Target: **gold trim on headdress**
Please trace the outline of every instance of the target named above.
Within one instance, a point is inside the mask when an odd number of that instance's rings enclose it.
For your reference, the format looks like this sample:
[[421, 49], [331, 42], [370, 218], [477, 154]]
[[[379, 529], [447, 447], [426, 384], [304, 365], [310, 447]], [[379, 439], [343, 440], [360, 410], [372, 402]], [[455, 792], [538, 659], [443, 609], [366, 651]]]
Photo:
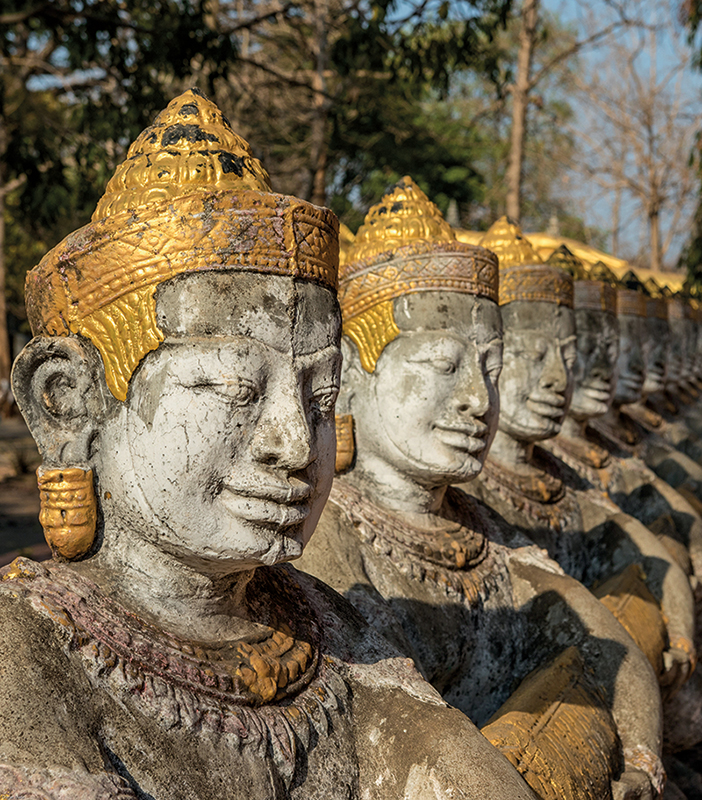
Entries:
[[339, 228], [339, 260], [341, 266], [348, 260], [347, 255], [355, 240], [355, 235], [345, 223], [340, 223]]
[[660, 286], [653, 277], [650, 277], [643, 283], [648, 293], [646, 304], [648, 318], [655, 318], [668, 321], [668, 306], [666, 298]]
[[29, 320], [34, 334], [62, 335], [79, 334], [90, 339], [102, 355], [108, 387], [118, 400], [126, 399], [129, 380], [140, 360], [164, 339], [156, 321], [154, 293], [159, 284], [181, 273], [231, 269], [304, 278], [334, 290], [337, 282], [338, 223], [333, 213], [292, 197], [271, 193], [267, 174], [242, 138], [236, 135], [217, 107], [195, 89], [175, 99], [133, 143], [123, 164], [118, 167], [90, 223], [61, 241], [27, 276], [26, 297]]
[[667, 298], [668, 312], [668, 316], [669, 320], [682, 320], [691, 318], [691, 309], [687, 300], [679, 295], [674, 295], [674, 296]]
[[497, 255], [499, 262], [499, 302], [500, 306], [517, 301], [544, 301], [573, 308], [573, 280], [570, 274], [559, 268], [544, 264], [529, 242], [522, 234], [520, 227], [505, 216], [495, 222], [480, 241], [480, 245], [489, 249]]
[[520, 227], [506, 216], [503, 216], [494, 223], [480, 240], [479, 245], [495, 253], [498, 258], [500, 270], [526, 264], [541, 264], [542, 260], [529, 241], [523, 235]]
[[603, 311], [616, 315], [617, 311], [617, 293], [615, 287], [619, 284], [616, 276], [603, 262], [599, 261], [586, 271], [585, 278], [574, 281], [574, 309], [581, 309]]
[[405, 177], [376, 205], [370, 209], [340, 272], [339, 297], [344, 323], [343, 331], [357, 346], [363, 368], [372, 373], [382, 350], [400, 333], [394, 321], [392, 302], [395, 298], [412, 293], [431, 291], [452, 291], [484, 297], [497, 302], [497, 258], [485, 249], [456, 241], [452, 230], [438, 209], [409, 177]]
[[643, 317], [647, 317], [647, 297], [641, 292], [632, 289], [622, 288], [617, 289], [617, 306], [619, 315], [627, 315]]
[[579, 309], [594, 310], [607, 312], [616, 316], [617, 312], [617, 292], [615, 288], [609, 284], [603, 281], [591, 280], [576, 280], [574, 283], [574, 308]]
[[563, 270], [571, 275], [575, 281], [582, 281], [587, 280], [587, 272], [582, 261], [573, 254], [564, 243], [560, 247], [553, 251], [546, 261], [546, 264]]

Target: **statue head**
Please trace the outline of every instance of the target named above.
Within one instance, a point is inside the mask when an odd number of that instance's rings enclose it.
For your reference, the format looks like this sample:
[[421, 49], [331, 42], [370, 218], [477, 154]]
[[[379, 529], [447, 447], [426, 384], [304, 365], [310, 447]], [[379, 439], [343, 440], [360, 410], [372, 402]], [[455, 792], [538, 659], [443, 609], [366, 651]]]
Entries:
[[559, 432], [569, 404], [572, 391], [572, 369], [576, 355], [572, 276], [562, 267], [543, 263], [517, 225], [503, 217], [494, 224], [481, 241], [481, 245], [496, 252], [500, 265], [500, 301], [504, 330], [503, 370], [500, 382], [500, 431], [515, 440], [529, 443], [551, 438]]
[[195, 90], [176, 98], [137, 139], [111, 181], [90, 223], [64, 240], [28, 275], [26, 297], [34, 338], [17, 360], [13, 375], [14, 392], [44, 459], [39, 473], [45, 533], [56, 554], [69, 558], [88, 557], [121, 535], [137, 536], [205, 571], [235, 570], [297, 557], [314, 529], [332, 482], [334, 453], [334, 406], [340, 371], [340, 318], [336, 298], [338, 230], [334, 214], [294, 198], [271, 193], [267, 174], [216, 107]]
[[619, 331], [616, 309], [616, 276], [601, 262], [597, 262], [589, 272], [579, 276], [574, 282], [574, 309], [576, 325], [577, 356], [574, 368], [574, 391], [568, 415], [579, 422], [607, 414], [615, 388], [617, 362], [619, 353]]
[[369, 211], [342, 268], [339, 293], [343, 319], [344, 364], [338, 410], [347, 423], [353, 418], [355, 459], [350, 449], [340, 470], [353, 466], [359, 476], [373, 462], [374, 472], [391, 471], [430, 489], [469, 479], [480, 471], [496, 428], [498, 409], [497, 379], [501, 366], [501, 325], [497, 301], [497, 261], [492, 254], [481, 248], [458, 242], [439, 210], [407, 176]]
[[660, 287], [654, 278], [649, 278], [644, 284], [648, 292], [646, 303], [646, 336], [645, 345], [646, 375], [643, 390], [645, 396], [662, 391], [665, 387], [670, 348], [670, 328], [668, 318], [668, 307], [666, 299]]
[[617, 291], [617, 303], [620, 337], [620, 350], [618, 362], [618, 376], [613, 403], [618, 406], [639, 401], [642, 395], [646, 372], [646, 359], [645, 348], [646, 338], [647, 294], [640, 282], [633, 272], [629, 272], [624, 277]]
[[666, 390], [675, 396], [685, 384], [688, 376], [689, 337], [691, 330], [690, 307], [686, 299], [679, 294], [669, 292], [667, 298], [667, 306], [670, 335], [670, 346], [666, 384]]

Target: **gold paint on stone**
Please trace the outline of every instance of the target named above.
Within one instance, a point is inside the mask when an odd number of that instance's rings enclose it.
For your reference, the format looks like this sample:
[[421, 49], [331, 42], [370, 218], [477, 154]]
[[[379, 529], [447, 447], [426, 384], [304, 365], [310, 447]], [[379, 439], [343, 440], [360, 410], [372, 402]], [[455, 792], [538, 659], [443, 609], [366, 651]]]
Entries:
[[[517, 301], [545, 301], [573, 308], [573, 277], [560, 266], [545, 265], [530, 243], [523, 235], [520, 227], [505, 216], [495, 222], [480, 241], [480, 245], [489, 249], [497, 255], [499, 263], [499, 304], [503, 305]], [[565, 254], [561, 252], [555, 258], [562, 261]]]
[[647, 296], [641, 292], [635, 290], [623, 288], [617, 289], [617, 304], [618, 314], [645, 317], [647, 316]]
[[339, 257], [340, 265], [345, 264], [348, 259], [348, 253], [355, 240], [355, 235], [344, 223], [340, 223], [339, 230], [339, 246], [340, 250]]
[[520, 226], [510, 220], [507, 216], [503, 216], [494, 223], [480, 240], [480, 246], [488, 249], [496, 254], [498, 258], [500, 271], [510, 267], [528, 264], [541, 264], [542, 260], [529, 241], [523, 236]]
[[498, 281], [497, 260], [493, 254], [483, 248], [458, 242], [439, 210], [409, 177], [405, 177], [376, 205], [370, 209], [340, 270], [339, 297], [344, 322], [343, 331], [357, 345], [364, 370], [373, 372], [381, 352], [400, 332], [394, 321], [392, 300], [408, 294], [430, 291], [453, 291], [487, 298], [496, 302]]
[[409, 176], [405, 176], [380, 202], [370, 208], [347, 254], [347, 263], [371, 259], [382, 253], [396, 250], [404, 246], [421, 242], [451, 242], [456, 241], [453, 230], [443, 217], [439, 209], [425, 194]]
[[587, 800], [611, 797], [611, 781], [620, 773], [620, 744], [615, 723], [604, 701], [586, 673], [584, 662], [577, 648], [571, 646], [549, 665], [536, 670], [527, 677], [481, 731], [491, 743], [505, 755], [541, 800]]
[[156, 323], [154, 293], [159, 284], [179, 274], [210, 270], [238, 270], [303, 278], [335, 291], [338, 271], [338, 223], [333, 213], [292, 197], [271, 193], [267, 174], [243, 139], [236, 135], [217, 107], [194, 89], [175, 99], [133, 143], [123, 164], [118, 167], [90, 223], [61, 242], [27, 275], [26, 296], [29, 319], [34, 335], [83, 335], [90, 339], [102, 354], [108, 386], [117, 399], [126, 400], [128, 383], [138, 362], [163, 340]]
[[600, 586], [593, 590], [593, 594], [604, 604], [630, 635], [649, 661], [658, 677], [663, 673], [663, 653], [668, 643], [667, 629], [659, 604], [646, 585], [641, 567], [637, 564], [631, 564], [621, 573], [611, 578]]
[[40, 467], [37, 472], [40, 500], [40, 508], [39, 521], [42, 526], [46, 540], [52, 551], [67, 559], [75, 559], [87, 553], [93, 545], [97, 518], [97, 503], [94, 490], [92, 469], [84, 470], [78, 467], [63, 469], [44, 469]]
[[575, 281], [580, 281], [587, 280], [587, 272], [582, 261], [578, 258], [563, 244], [550, 255], [546, 262], [546, 264], [563, 270], [572, 276]]
[[384, 348], [398, 336], [400, 332], [395, 323], [393, 313], [393, 300], [388, 300], [379, 303], [354, 317], [344, 322], [343, 331], [354, 343], [358, 349], [361, 363], [364, 369], [370, 373], [374, 371], [378, 359]]
[[617, 315], [617, 293], [616, 288], [619, 282], [616, 276], [603, 262], [599, 261], [586, 273], [584, 279], [579, 279], [574, 282], [574, 308], [604, 311]]
[[335, 470], [337, 474], [342, 473], [349, 469], [353, 463], [355, 452], [355, 447], [353, 431], [353, 416], [349, 414], [344, 415], [336, 415], [335, 419], [336, 435], [336, 453]]

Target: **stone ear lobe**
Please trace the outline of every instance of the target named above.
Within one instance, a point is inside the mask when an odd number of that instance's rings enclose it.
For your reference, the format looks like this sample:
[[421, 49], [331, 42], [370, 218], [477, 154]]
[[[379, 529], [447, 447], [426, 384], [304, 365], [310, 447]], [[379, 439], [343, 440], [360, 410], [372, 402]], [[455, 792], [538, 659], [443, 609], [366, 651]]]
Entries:
[[24, 349], [15, 361], [12, 374], [13, 393], [32, 434], [38, 444], [45, 465], [63, 466], [69, 463], [87, 463], [89, 444], [99, 420], [105, 414], [105, 396], [101, 388], [104, 378], [100, 373], [99, 357], [76, 337], [35, 337]]

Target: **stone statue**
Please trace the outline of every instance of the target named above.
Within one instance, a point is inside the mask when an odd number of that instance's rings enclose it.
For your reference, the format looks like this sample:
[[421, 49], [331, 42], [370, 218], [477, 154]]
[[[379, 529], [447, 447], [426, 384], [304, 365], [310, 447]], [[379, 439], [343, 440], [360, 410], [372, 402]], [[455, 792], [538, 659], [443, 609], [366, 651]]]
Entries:
[[[622, 512], [607, 493], [611, 476], [621, 469], [612, 455], [589, 438], [587, 427], [590, 421], [606, 414], [613, 397], [619, 349], [619, 331], [617, 317], [617, 291], [613, 284], [615, 278], [604, 265], [597, 265], [590, 274], [574, 281], [574, 303], [577, 343], [573, 398], [558, 436], [543, 442], [543, 446], [562, 462], [561, 471], [565, 482], [575, 492], [583, 517], [583, 526], [590, 544], [587, 571], [589, 580], [606, 578], [606, 572], [615, 573], [635, 563], [642, 568], [647, 588], [661, 605], [665, 621], [657, 630], [667, 629], [662, 638], [647, 636], [655, 629], [638, 611], [632, 627], [623, 617], [619, 617], [655, 665], [667, 697], [671, 695], [688, 679], [695, 664], [694, 631], [694, 603], [686, 571], [658, 538], [638, 520]], [[599, 571], [608, 563], [599, 576], [592, 569]]]
[[27, 277], [27, 304], [35, 337], [16, 361], [14, 392], [41, 451], [41, 521], [56, 559], [42, 565], [20, 558], [2, 573], [0, 604], [2, 731], [0, 738], [0, 797], [95, 799], [346, 798], [531, 798], [531, 792], [513, 768], [459, 711], [450, 709], [398, 651], [382, 640], [347, 603], [323, 584], [283, 563], [299, 556], [317, 524], [334, 476], [334, 403], [340, 370], [336, 217], [326, 209], [271, 192], [266, 172], [214, 105], [193, 89], [172, 102], [137, 139], [107, 188], [91, 223], [58, 244]]
[[[655, 536], [636, 520], [627, 517], [597, 489], [572, 474], [564, 462], [544, 448], [559, 433], [569, 407], [575, 376], [584, 377], [578, 386], [574, 413], [579, 417], [606, 412], [611, 392], [612, 365], [603, 366], [603, 360], [617, 352], [617, 322], [612, 314], [584, 330], [584, 343], [578, 350], [573, 305], [574, 281], [587, 284], [584, 266], [564, 247], [554, 253], [546, 264], [539, 264], [538, 256], [525, 245], [518, 228], [499, 221], [482, 241], [501, 258], [500, 304], [503, 317], [505, 349], [504, 367], [500, 382], [501, 407], [499, 429], [488, 460], [473, 489], [480, 498], [546, 550], [572, 576], [589, 586], [598, 585], [597, 593], [647, 655], [661, 681], [675, 692], [689, 675], [694, 624], [692, 598], [687, 577]], [[668, 649], [668, 634], [659, 603], [671, 625], [671, 634], [688, 644], [688, 649]], [[589, 316], [589, 309], [581, 309], [581, 315]], [[585, 357], [577, 356], [587, 345]]]
[[[658, 690], [649, 664], [603, 605], [488, 507], [454, 487], [479, 474], [495, 431], [498, 413], [497, 381], [502, 362], [502, 329], [497, 301], [497, 261], [487, 250], [458, 242], [436, 206], [406, 177], [367, 213], [342, 272], [340, 283], [344, 357], [338, 415], [337, 477], [314, 539], [299, 562], [303, 569], [326, 580], [346, 597], [389, 638], [411, 656], [444, 698], [465, 712], [510, 759], [541, 798], [611, 797], [641, 790], [646, 797], [658, 791]], [[590, 671], [606, 690], [603, 705], [580, 680]], [[626, 763], [616, 762], [611, 714], [616, 717]], [[551, 719], [548, 709], [560, 709]]]

